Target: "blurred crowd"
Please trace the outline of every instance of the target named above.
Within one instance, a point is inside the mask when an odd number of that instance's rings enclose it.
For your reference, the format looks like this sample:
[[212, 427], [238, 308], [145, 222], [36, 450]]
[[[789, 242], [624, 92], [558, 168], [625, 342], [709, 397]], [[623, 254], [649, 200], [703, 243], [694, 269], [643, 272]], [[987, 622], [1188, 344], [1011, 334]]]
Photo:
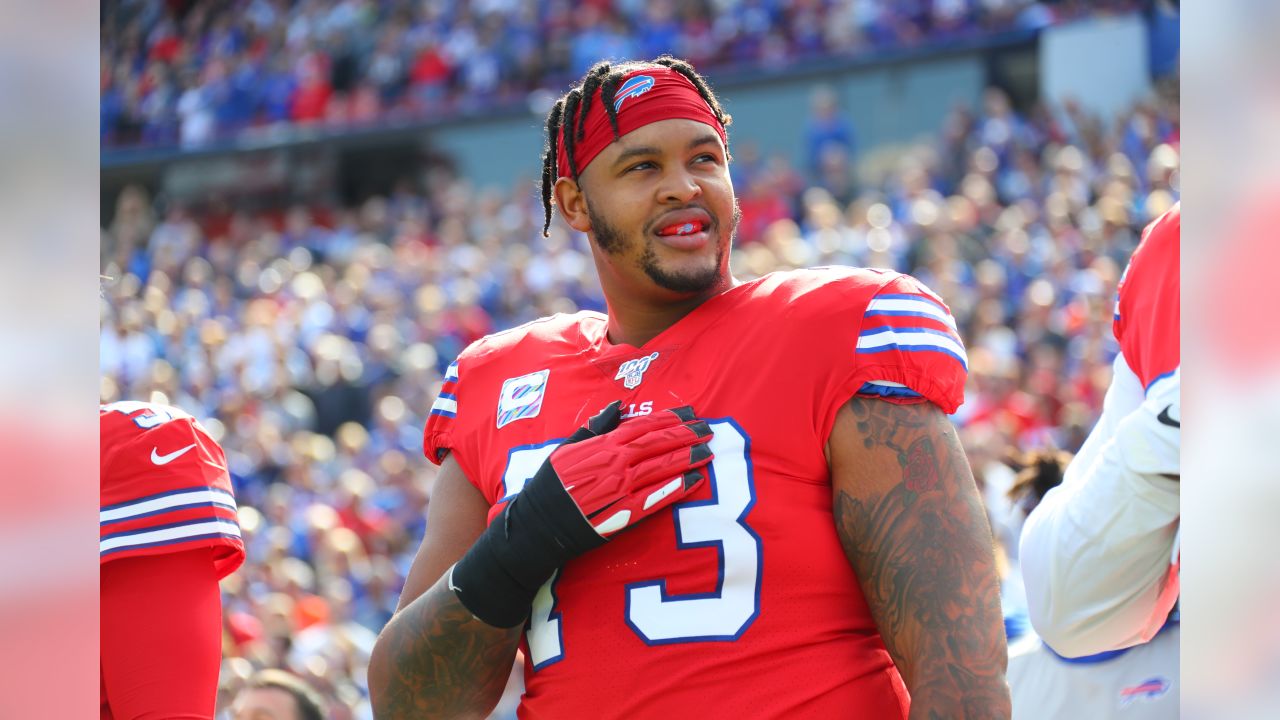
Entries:
[[[477, 189], [436, 167], [417, 183], [352, 207], [294, 206], [279, 213], [206, 215], [131, 188], [120, 195], [110, 224], [102, 230], [104, 297], [101, 307], [101, 400], [148, 399], [175, 404], [198, 416], [225, 448], [239, 498], [248, 562], [225, 582], [224, 704], [262, 667], [288, 668], [325, 695], [335, 718], [370, 718], [364, 670], [375, 635], [389, 618], [424, 528], [435, 470], [422, 456], [421, 431], [447, 365], [471, 340], [549, 313], [604, 308], [586, 239], [558, 221], [543, 239], [541, 203], [527, 187], [511, 194]], [[1003, 92], [990, 88], [978, 107], [956, 107], [933, 141], [866, 152], [850, 163], [853, 132], [828, 93], [818, 90], [808, 129], [812, 160], [797, 165], [747, 145], [735, 146], [734, 177], [744, 213], [732, 267], [744, 279], [787, 268], [834, 264], [893, 268], [916, 275], [950, 303], [969, 350], [970, 376], [965, 402], [955, 417], [1000, 539], [1012, 556], [1023, 509], [1006, 498], [1019, 466], [1013, 456], [1036, 448], [1075, 451], [1099, 413], [1116, 348], [1110, 329], [1116, 283], [1144, 225], [1179, 196], [1179, 122], [1175, 80], [1119, 118], [1096, 118], [1074, 104], [1016, 112]], [[244, 14], [277, 17], [312, 4], [250, 2]], [[359, 3], [338, 3], [361, 18]]]
[[960, 40], [1016, 28], [1037, 28], [1080, 14], [1132, 9], [1142, 4], [1134, 0], [1034, 2], [1030, 0], [722, 0], [587, 0], [127, 0], [104, 4], [101, 16], [101, 135], [104, 146], [167, 145], [197, 146], [243, 133], [268, 133], [296, 124], [351, 126], [374, 122], [437, 117], [523, 101], [531, 90], [567, 85], [600, 57], [653, 57], [668, 51], [693, 62], [703, 73], [718, 68], [772, 68], [799, 60], [867, 55], [889, 49]]

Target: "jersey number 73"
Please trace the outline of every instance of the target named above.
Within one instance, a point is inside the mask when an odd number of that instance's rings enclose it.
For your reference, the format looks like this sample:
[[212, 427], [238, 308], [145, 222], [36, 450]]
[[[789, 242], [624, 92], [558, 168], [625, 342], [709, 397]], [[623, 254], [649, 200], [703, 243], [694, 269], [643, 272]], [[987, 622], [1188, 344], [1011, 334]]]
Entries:
[[[759, 612], [762, 558], [760, 538], [746, 521], [755, 501], [749, 437], [732, 419], [708, 420], [714, 435], [709, 445], [715, 456], [709, 468], [710, 499], [683, 502], [673, 506], [678, 549], [715, 547], [719, 554], [719, 572], [714, 592], [674, 595], [667, 591], [665, 579], [655, 578], [626, 585], [625, 624], [649, 645], [692, 642], [735, 641], [751, 626]], [[555, 588], [560, 576], [559, 571], [539, 590], [533, 604], [527, 637], [532, 665], [536, 671], [563, 658], [561, 623], [574, 621], [557, 610]], [[511, 451], [504, 475], [505, 498], [517, 494], [559, 443], [555, 441], [543, 445], [518, 448]]]

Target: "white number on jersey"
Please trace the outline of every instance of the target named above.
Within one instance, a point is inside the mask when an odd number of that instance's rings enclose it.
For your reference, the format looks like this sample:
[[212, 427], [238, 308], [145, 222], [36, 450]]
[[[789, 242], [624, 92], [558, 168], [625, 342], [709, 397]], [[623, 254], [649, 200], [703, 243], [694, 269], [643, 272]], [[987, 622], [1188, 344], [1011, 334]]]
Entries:
[[540, 445], [516, 447], [510, 451], [508, 461], [503, 477], [503, 485], [504, 491], [500, 501], [504, 501], [518, 494], [555, 449], [562, 443], [564, 439], [557, 439]]
[[[673, 507], [679, 548], [718, 547], [721, 560], [716, 592], [693, 595], [669, 595], [661, 578], [626, 586], [626, 624], [647, 644], [736, 640], [758, 616], [762, 557], [759, 538], [745, 521], [755, 499], [749, 450], [749, 439], [731, 419], [708, 422], [715, 434], [709, 444], [715, 456], [710, 468], [711, 499], [678, 503]], [[555, 586], [561, 575], [558, 571], [539, 591], [534, 601], [527, 636], [531, 660], [535, 671], [563, 658], [561, 622], [573, 622], [556, 611]], [[512, 449], [504, 475], [504, 499], [517, 494], [560, 442], [554, 440], [544, 445]]]
[[736, 640], [758, 615], [762, 557], [759, 538], [744, 520], [755, 500], [747, 437], [730, 419], [709, 423], [714, 433], [709, 445], [714, 455], [710, 476], [712, 496], [709, 500], [682, 502], [674, 507], [678, 548], [717, 547], [721, 557], [721, 574], [713, 593], [682, 596], [667, 594], [665, 581], [660, 579], [629, 585], [627, 589], [627, 624], [648, 644]]
[[526, 636], [534, 671], [561, 659], [563, 655], [560, 613], [554, 611], [556, 600], [554, 587], [561, 571], [557, 570], [547, 582], [540, 588], [533, 601], [530, 621]]

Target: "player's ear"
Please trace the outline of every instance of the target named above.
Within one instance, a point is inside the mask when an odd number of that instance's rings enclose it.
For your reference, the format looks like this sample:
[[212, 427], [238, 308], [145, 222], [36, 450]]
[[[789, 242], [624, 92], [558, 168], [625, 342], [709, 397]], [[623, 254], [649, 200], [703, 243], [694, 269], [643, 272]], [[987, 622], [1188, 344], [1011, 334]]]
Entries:
[[567, 223], [574, 229], [580, 232], [586, 233], [592, 230], [585, 197], [578, 183], [569, 177], [560, 177], [556, 182], [553, 188], [553, 192], [556, 206]]

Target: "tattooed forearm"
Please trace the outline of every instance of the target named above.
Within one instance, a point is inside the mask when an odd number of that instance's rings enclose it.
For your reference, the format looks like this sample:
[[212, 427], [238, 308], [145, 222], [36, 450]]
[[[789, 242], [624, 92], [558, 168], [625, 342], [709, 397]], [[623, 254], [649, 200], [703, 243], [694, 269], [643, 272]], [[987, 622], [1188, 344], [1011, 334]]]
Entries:
[[1010, 713], [1008, 690], [1004, 677], [1007, 655], [990, 528], [965, 455], [947, 418], [933, 405], [896, 405], [885, 401], [855, 398], [832, 440], [832, 463], [836, 494], [834, 508], [837, 530], [888, 648], [912, 695], [912, 718], [1008, 718]]
[[510, 672], [522, 628], [498, 629], [479, 621], [461, 604], [442, 578], [435, 586], [397, 613], [378, 638], [369, 667], [369, 689], [375, 717], [379, 720], [442, 718], [484, 718], [499, 699]]

